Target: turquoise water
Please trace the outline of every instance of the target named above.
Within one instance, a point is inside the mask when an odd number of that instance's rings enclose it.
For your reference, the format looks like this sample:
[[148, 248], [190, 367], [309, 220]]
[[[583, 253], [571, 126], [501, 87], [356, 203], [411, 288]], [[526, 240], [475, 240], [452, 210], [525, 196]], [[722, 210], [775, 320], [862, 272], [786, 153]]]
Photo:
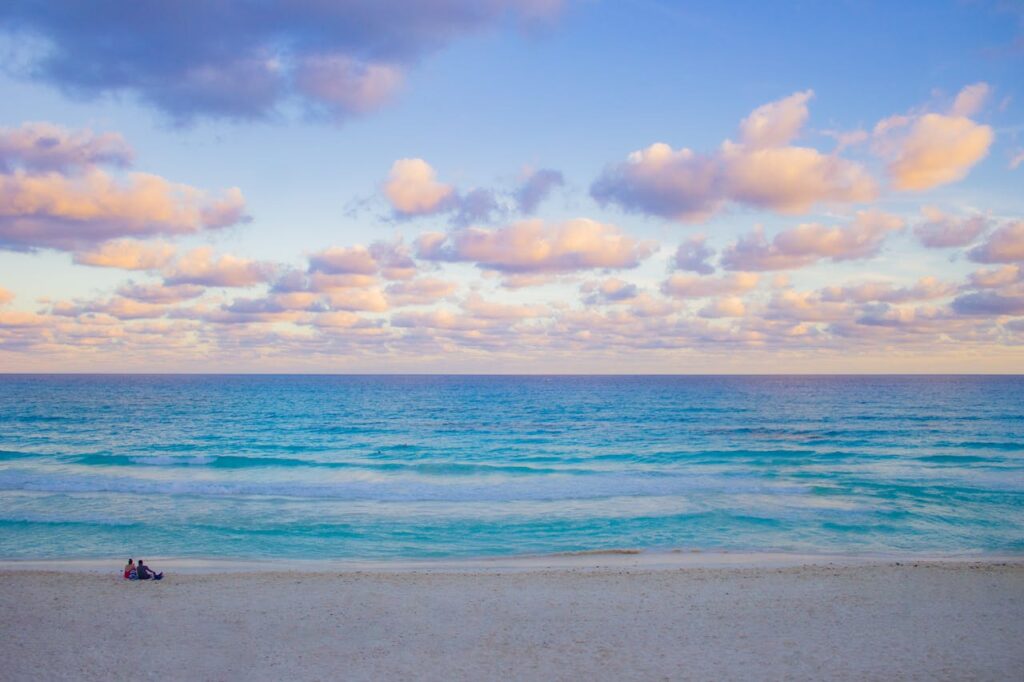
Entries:
[[625, 548], [819, 552], [1024, 553], [1024, 377], [559, 377], [361, 376], [0, 376], [0, 558], [147, 556], [350, 559], [484, 556]]

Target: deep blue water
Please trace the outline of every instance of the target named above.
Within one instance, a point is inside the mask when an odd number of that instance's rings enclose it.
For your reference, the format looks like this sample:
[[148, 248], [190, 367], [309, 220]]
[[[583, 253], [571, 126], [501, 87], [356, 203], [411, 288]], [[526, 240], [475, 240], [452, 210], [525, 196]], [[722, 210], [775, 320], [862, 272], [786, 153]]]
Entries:
[[167, 556], [278, 558], [368, 558], [477, 556], [626, 548], [823, 552], [1024, 553], [1024, 377], [472, 377], [458, 376], [53, 376], [0, 376], [0, 558]]

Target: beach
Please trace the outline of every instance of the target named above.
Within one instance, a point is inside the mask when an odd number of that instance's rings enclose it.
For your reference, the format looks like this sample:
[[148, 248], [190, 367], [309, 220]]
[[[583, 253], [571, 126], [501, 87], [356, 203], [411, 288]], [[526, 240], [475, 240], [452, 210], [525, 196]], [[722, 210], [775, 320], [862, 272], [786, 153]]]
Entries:
[[226, 566], [173, 570], [159, 583], [123, 581], [114, 566], [103, 574], [92, 568], [46, 571], [35, 565], [0, 568], [0, 666], [5, 680], [100, 679], [278, 680], [683, 679], [1015, 679], [1024, 666], [1024, 560], [771, 559], [668, 557], [626, 554], [487, 564], [476, 563], [330, 569], [267, 565], [234, 573]]

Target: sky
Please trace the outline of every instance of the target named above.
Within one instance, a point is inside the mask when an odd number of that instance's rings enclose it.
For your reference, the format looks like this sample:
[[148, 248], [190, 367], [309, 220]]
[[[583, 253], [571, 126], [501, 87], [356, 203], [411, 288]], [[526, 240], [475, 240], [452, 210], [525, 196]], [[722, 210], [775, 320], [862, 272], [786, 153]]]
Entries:
[[97, 2], [8, 0], [0, 11], [0, 372], [898, 373], [1019, 373], [1024, 367], [1024, 3], [1009, 0], [890, 2], [692, 2], [569, 0], [420, 0]]

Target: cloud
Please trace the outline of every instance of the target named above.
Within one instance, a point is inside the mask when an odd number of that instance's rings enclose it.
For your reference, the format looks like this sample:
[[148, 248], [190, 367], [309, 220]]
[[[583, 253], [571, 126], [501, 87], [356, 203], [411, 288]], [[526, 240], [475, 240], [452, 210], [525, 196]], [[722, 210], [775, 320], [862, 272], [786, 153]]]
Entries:
[[116, 297], [105, 301], [97, 301], [87, 302], [77, 301], [73, 303], [65, 301], [59, 302], [53, 306], [52, 314], [67, 317], [75, 317], [83, 315], [108, 315], [119, 320], [142, 319], [154, 318], [163, 316], [167, 310], [165, 306], [120, 297]]
[[747, 308], [742, 299], [738, 297], [726, 297], [714, 299], [702, 308], [699, 312], [699, 316], [706, 318], [741, 317], [746, 314]]
[[[378, 241], [373, 243], [368, 247], [360, 245], [349, 247], [332, 247], [313, 254], [309, 257], [309, 273], [328, 275], [361, 275], [370, 276], [379, 275], [390, 280], [403, 280], [412, 278], [416, 273], [416, 265], [411, 256], [409, 249], [402, 240], [392, 242]], [[310, 285], [308, 279], [300, 273], [293, 271], [285, 275], [277, 285], [284, 290], [299, 290], [308, 289]], [[323, 277], [313, 277], [322, 283], [326, 281]]]
[[139, 4], [125, 0], [83, 4], [72, 0], [57, 0], [45, 4], [13, 2], [0, 4], [0, 24], [40, 40], [43, 47], [32, 54], [23, 76], [46, 82], [79, 96], [97, 96], [109, 93], [131, 93], [182, 123], [200, 116], [252, 119], [267, 117], [290, 101], [341, 119], [375, 109], [393, 98], [407, 68], [460, 36], [501, 24], [510, 18], [524, 22], [547, 21], [560, 10], [560, 0], [521, 3], [510, 0], [431, 0], [409, 4], [383, 1], [281, 3], [238, 0]]
[[129, 270], [150, 270], [162, 268], [172, 260], [176, 251], [173, 245], [162, 242], [145, 242], [126, 239], [103, 243], [89, 250], [75, 252], [73, 258], [75, 263], [99, 267], [105, 267]]
[[745, 293], [755, 289], [761, 277], [755, 273], [740, 272], [720, 277], [701, 277], [690, 275], [674, 274], [662, 284], [662, 293], [677, 298], [697, 298], [715, 296], [730, 296]]
[[489, 320], [521, 320], [539, 316], [545, 314], [546, 310], [543, 306], [535, 305], [525, 305], [509, 304], [485, 300], [479, 294], [474, 292], [467, 297], [462, 303], [462, 309], [474, 318]]
[[205, 292], [205, 288], [194, 284], [166, 285], [162, 283], [140, 284], [130, 282], [117, 288], [117, 294], [121, 297], [146, 303], [161, 304], [172, 304], [199, 297]]
[[327, 295], [332, 310], [382, 312], [387, 311], [390, 306], [387, 298], [382, 291], [376, 288], [348, 288], [331, 291]]
[[163, 273], [167, 285], [189, 284], [213, 287], [247, 287], [270, 281], [276, 272], [276, 267], [271, 264], [238, 257], [226, 254], [215, 259], [212, 247], [199, 247], [185, 254]]
[[986, 241], [969, 251], [968, 255], [971, 260], [981, 263], [999, 263], [1024, 262], [1024, 219], [1007, 223], [993, 232]]
[[18, 128], [0, 128], [0, 170], [6, 173], [16, 168], [22, 168], [34, 173], [43, 172], [60, 172], [65, 173], [96, 165], [107, 165], [125, 167], [132, 164], [133, 152], [121, 135], [114, 133], [96, 134], [89, 130], [70, 131], [54, 124], [43, 122], [25, 122]]
[[876, 196], [876, 184], [863, 166], [834, 155], [825, 155], [812, 148], [789, 145], [808, 118], [807, 103], [813, 93], [805, 91], [759, 107], [740, 123], [740, 143], [726, 140], [716, 153], [700, 154], [686, 148], [675, 150], [665, 143], [657, 143], [631, 154], [625, 162], [608, 166], [591, 186], [591, 195], [601, 204], [614, 203], [626, 210], [687, 222], [704, 220], [729, 203], [774, 210], [785, 213], [802, 213], [819, 203], [847, 203], [868, 201]]
[[333, 247], [312, 255], [309, 260], [311, 272], [323, 272], [329, 274], [376, 274], [378, 267], [377, 261], [365, 246], [354, 246], [345, 248]]
[[555, 187], [564, 186], [564, 178], [562, 172], [551, 169], [540, 169], [530, 173], [515, 192], [515, 198], [521, 213], [530, 214], [535, 212], [540, 203], [544, 201]]
[[426, 305], [435, 303], [454, 294], [459, 287], [458, 283], [437, 278], [425, 278], [417, 279], [399, 282], [389, 285], [385, 290], [387, 298], [391, 305], [397, 307], [411, 305]]
[[1024, 269], [1018, 265], [1006, 265], [995, 268], [977, 270], [969, 275], [969, 285], [978, 288], [992, 288], [997, 289], [1014, 284], [1018, 282], [1024, 281]]
[[980, 107], [988, 88], [983, 82], [962, 89], [949, 114], [929, 113], [917, 115], [899, 115], [883, 119], [874, 127], [875, 150], [888, 161], [888, 170], [894, 187], [901, 190], [920, 191], [959, 180], [966, 176], [970, 169], [986, 156], [995, 135], [989, 126], [979, 124], [969, 118]]
[[617, 278], [608, 278], [603, 280], [585, 282], [581, 287], [581, 291], [584, 295], [583, 302], [588, 305], [598, 305], [628, 302], [637, 298], [640, 293], [639, 289], [636, 285]]
[[9, 303], [14, 299], [15, 295], [10, 291], [0, 286], [0, 305], [5, 305]]
[[706, 238], [701, 234], [690, 238], [680, 244], [674, 256], [672, 263], [676, 269], [693, 271], [703, 275], [713, 274], [715, 268], [706, 261], [714, 256], [714, 251], [706, 245]]
[[931, 248], [943, 248], [968, 245], [989, 227], [990, 222], [988, 218], [979, 214], [968, 217], [956, 217], [948, 215], [933, 207], [923, 207], [921, 212], [925, 215], [926, 221], [915, 226], [914, 232], [922, 245]]
[[1019, 149], [1012, 155], [1008, 164], [1008, 168], [1011, 170], [1015, 170], [1021, 166], [1024, 162], [1024, 149]]
[[297, 90], [311, 101], [324, 108], [338, 119], [351, 114], [363, 114], [378, 109], [392, 99], [402, 84], [403, 76], [399, 67], [389, 64], [362, 63], [344, 54], [311, 55], [302, 59], [296, 68], [295, 83]]
[[973, 316], [1024, 315], [1024, 295], [1007, 296], [991, 291], [983, 291], [964, 295], [955, 299], [952, 306], [954, 311], [960, 315]]
[[436, 172], [425, 160], [418, 158], [408, 158], [395, 161], [384, 187], [384, 192], [396, 214], [405, 217], [428, 215], [448, 210], [452, 207], [456, 195], [453, 187], [436, 181]]
[[876, 302], [900, 303], [909, 301], [937, 299], [952, 295], [957, 288], [952, 285], [941, 281], [934, 277], [923, 277], [912, 286], [897, 287], [890, 282], [863, 282], [840, 287], [832, 286], [824, 288], [821, 293], [821, 300], [831, 302], [845, 301], [859, 303]]
[[130, 159], [130, 152], [118, 135], [97, 136], [88, 131], [69, 131], [46, 124], [31, 124], [18, 131], [7, 131], [3, 139], [4, 151], [0, 153], [0, 248], [19, 250], [50, 248], [65, 250], [87, 250], [98, 243], [117, 238], [188, 234], [226, 227], [246, 220], [244, 199], [239, 189], [233, 187], [217, 197], [185, 184], [171, 182], [158, 176], [139, 172], [128, 173], [123, 180], [114, 177], [97, 164], [125, 165]]
[[950, 112], [952, 116], [968, 117], [972, 116], [980, 112], [991, 93], [991, 87], [986, 83], [980, 82], [965, 87], [958, 93], [952, 106]]
[[867, 258], [878, 253], [888, 233], [901, 228], [904, 222], [898, 217], [878, 211], [860, 211], [849, 225], [844, 227], [834, 226], [830, 227], [815, 223], [802, 224], [779, 233], [769, 243], [760, 227], [727, 247], [722, 254], [721, 263], [726, 269], [747, 271], [780, 270], [797, 268], [812, 264], [825, 258], [837, 261]]
[[512, 274], [562, 273], [594, 269], [626, 269], [635, 267], [655, 250], [655, 244], [637, 241], [614, 226], [582, 218], [551, 224], [538, 219], [526, 220], [496, 229], [474, 227], [456, 230], [448, 233], [424, 233], [416, 242], [418, 257], [427, 260], [449, 262], [474, 262], [481, 268]]

